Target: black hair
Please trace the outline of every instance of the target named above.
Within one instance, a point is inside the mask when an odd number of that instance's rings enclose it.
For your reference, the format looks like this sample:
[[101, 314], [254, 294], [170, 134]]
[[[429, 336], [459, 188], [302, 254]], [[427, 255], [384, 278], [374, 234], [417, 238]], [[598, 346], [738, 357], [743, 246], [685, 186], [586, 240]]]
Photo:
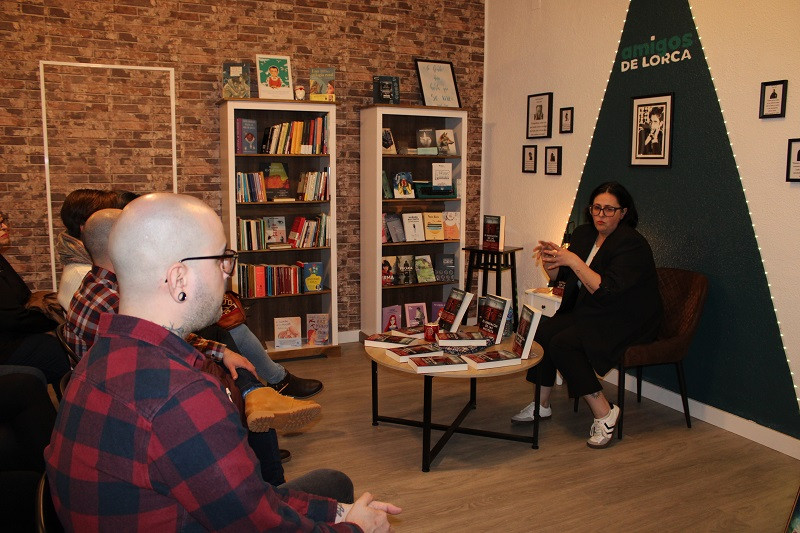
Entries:
[[81, 228], [92, 214], [101, 209], [117, 207], [117, 194], [113, 191], [93, 189], [78, 189], [68, 194], [62, 205], [60, 213], [61, 219], [66, 228], [69, 235], [77, 239], [81, 239]]
[[116, 190], [115, 192], [117, 199], [115, 207], [121, 209], [122, 209], [129, 203], [140, 196], [140, 195], [131, 191], [123, 190]]
[[618, 182], [610, 181], [601, 184], [593, 190], [590, 196], [589, 206], [593, 204], [596, 197], [603, 193], [608, 193], [612, 195], [618, 200], [620, 207], [627, 209], [626, 213], [622, 219], [621, 222], [626, 224], [632, 228], [636, 227], [638, 223], [638, 213], [635, 206], [634, 201], [630, 193]]

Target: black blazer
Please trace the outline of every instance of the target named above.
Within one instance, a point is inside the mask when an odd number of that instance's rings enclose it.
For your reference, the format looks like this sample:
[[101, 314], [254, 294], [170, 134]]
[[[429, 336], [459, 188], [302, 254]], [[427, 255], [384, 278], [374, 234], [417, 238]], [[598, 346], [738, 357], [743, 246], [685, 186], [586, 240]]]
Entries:
[[[652, 251], [646, 239], [634, 229], [621, 223], [614, 232], [607, 237], [593, 259], [590, 268], [601, 276], [601, 286], [591, 295], [584, 286], [578, 287], [578, 278], [570, 268], [561, 266], [556, 280], [567, 282], [559, 313], [573, 313], [579, 329], [585, 352], [597, 373], [603, 375], [616, 366], [628, 346], [653, 340], [657, 335], [662, 316], [662, 305]], [[585, 261], [590, 253], [598, 234], [593, 224], [578, 226], [571, 236], [569, 249]]]

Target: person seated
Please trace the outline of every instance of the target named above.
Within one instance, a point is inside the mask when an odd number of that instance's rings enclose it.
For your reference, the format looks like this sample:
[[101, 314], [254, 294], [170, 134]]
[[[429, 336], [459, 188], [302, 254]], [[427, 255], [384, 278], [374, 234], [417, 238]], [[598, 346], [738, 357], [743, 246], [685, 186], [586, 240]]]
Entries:
[[[638, 222], [638, 214], [632, 197], [623, 186], [615, 182], [605, 182], [591, 193], [588, 211], [593, 223], [580, 226], [572, 233], [569, 249], [542, 240], [534, 249], [536, 260], [541, 263], [550, 280], [566, 283], [560, 308], [552, 318], [543, 317], [534, 338], [544, 348], [544, 357], [539, 365], [541, 373], [540, 417], [551, 417], [550, 397], [557, 371], [562, 373], [572, 397], [583, 397], [595, 415], [587, 445], [592, 448], [604, 448], [610, 443], [620, 410], [606, 399], [596, 374], [603, 375], [617, 366], [627, 346], [651, 341], [657, 336], [662, 316], [662, 307], [654, 258], [648, 242], [635, 228]], [[534, 406], [532, 402], [511, 418], [515, 422], [533, 421]], [[528, 381], [536, 384], [537, 369], [530, 369], [527, 376]]]
[[157, 192], [130, 202], [115, 224], [110, 237], [110, 255], [119, 283], [119, 314], [102, 314], [96, 343], [73, 371], [45, 457], [54, 505], [66, 530], [85, 531], [131, 529], [156, 531], [185, 530], [242, 531], [288, 530], [300, 531], [388, 531], [388, 514], [398, 514], [400, 508], [376, 500], [367, 492], [351, 504], [265, 483], [258, 474], [257, 460], [246, 441], [246, 436], [228, 394], [217, 380], [197, 370], [203, 355], [183, 340], [185, 335], [218, 320], [227, 279], [233, 270], [233, 255], [228, 253], [221, 221], [212, 209], [195, 197]]
[[[33, 294], [24, 281], [1, 253], [0, 256], [0, 364], [29, 366], [37, 368], [45, 374], [47, 382], [57, 387], [59, 380], [70, 369], [67, 355], [56, 337], [48, 333], [56, 328], [57, 322], [37, 308], [33, 307]], [[0, 249], [6, 248], [11, 242], [8, 214], [0, 213]]]

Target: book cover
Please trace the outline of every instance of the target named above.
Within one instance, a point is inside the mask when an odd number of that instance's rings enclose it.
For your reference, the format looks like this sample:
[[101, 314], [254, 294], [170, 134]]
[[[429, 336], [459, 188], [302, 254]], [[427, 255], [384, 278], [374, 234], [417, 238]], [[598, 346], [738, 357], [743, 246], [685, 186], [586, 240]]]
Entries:
[[425, 326], [423, 325], [428, 322], [427, 311], [427, 307], [425, 303], [406, 303], [404, 307], [406, 322], [407, 327]]
[[279, 99], [294, 100], [294, 94], [292, 80], [291, 59], [287, 56], [282, 56], [262, 54], [256, 54], [256, 60], [257, 78], [259, 98], [270, 99]]
[[415, 198], [415, 193], [413, 187], [413, 178], [411, 172], [397, 172], [393, 178], [393, 198]]
[[441, 312], [445, 305], [445, 302], [439, 301], [431, 302], [431, 311], [430, 320], [433, 322], [438, 322]]
[[[429, 343], [427, 344], [420, 344], [402, 347], [391, 348], [387, 348], [386, 353], [387, 356], [399, 362], [403, 363], [408, 362], [409, 358], [413, 357], [430, 356], [440, 356], [444, 353], [438, 345]], [[410, 337], [405, 337], [413, 342], [417, 340]]]
[[513, 328], [514, 324], [514, 312], [513, 305], [509, 306], [505, 323], [502, 336], [503, 338], [507, 338], [511, 336], [514, 332]]
[[423, 324], [419, 326], [407, 327], [399, 328], [393, 331], [394, 335], [410, 337], [420, 339], [424, 339], [424, 332], [425, 328]]
[[496, 345], [501, 342], [505, 323], [507, 319], [509, 306], [511, 305], [511, 300], [505, 297], [489, 294], [483, 298], [481, 307], [479, 305], [478, 325], [479, 331], [485, 336], [491, 338]]
[[309, 98], [310, 101], [322, 101], [335, 102], [335, 67], [312, 68], [310, 69]]
[[444, 240], [443, 223], [443, 212], [424, 212], [423, 214], [424, 230], [425, 240]]
[[277, 199], [293, 199], [290, 189], [290, 184], [286, 169], [284, 164], [279, 162], [272, 162], [264, 172], [265, 176], [266, 199], [274, 201]]
[[425, 241], [425, 234], [422, 213], [401, 213], [406, 240], [407, 242], [418, 241]]
[[414, 257], [414, 267], [417, 279], [417, 283], [431, 283], [437, 281], [435, 275], [433, 266], [430, 255], [418, 255]]
[[388, 176], [385, 170], [382, 173], [382, 193], [384, 199], [390, 199], [394, 198], [393, 189], [392, 185], [389, 180]]
[[287, 242], [293, 247], [295, 248], [299, 247], [299, 240], [301, 237], [302, 229], [306, 222], [306, 218], [300, 215], [294, 218], [290, 231], [287, 238]]
[[393, 332], [400, 328], [402, 317], [401, 305], [392, 305], [382, 308], [382, 316], [383, 332]]
[[454, 287], [452, 288], [443, 308], [439, 320], [440, 330], [453, 332], [457, 331], [469, 305], [474, 295], [473, 294]]
[[323, 277], [324, 271], [322, 262], [315, 261], [307, 262], [297, 261], [296, 265], [302, 269], [301, 276], [302, 293], [315, 292], [323, 290]]
[[395, 284], [399, 285], [412, 284], [416, 283], [416, 276], [414, 268], [414, 255], [402, 255], [397, 257], [397, 262]]
[[302, 346], [301, 317], [297, 316], [295, 317], [280, 317], [274, 318], [275, 336], [275, 348], [281, 348], [298, 347]]
[[286, 221], [284, 216], [275, 216], [273, 217], [264, 217], [266, 239], [266, 243], [270, 244], [273, 243], [287, 243]]
[[[425, 149], [436, 148], [435, 139], [435, 131], [432, 129], [419, 129], [417, 132], [417, 144], [418, 154], [423, 155], [423, 153], [419, 152], [419, 149]], [[438, 150], [434, 153], [438, 154]]]
[[396, 154], [397, 150], [392, 133], [390, 128], [383, 128], [381, 140], [383, 154]]
[[460, 240], [460, 212], [454, 211], [445, 211], [443, 214], [443, 234], [445, 240]]
[[531, 328], [534, 317], [534, 310], [528, 304], [524, 304], [520, 313], [518, 329], [513, 335], [511, 351], [523, 359], [528, 359], [535, 332]]
[[386, 224], [391, 242], [405, 242], [406, 238], [402, 218], [399, 213], [386, 213]]
[[503, 250], [504, 246], [505, 220], [505, 216], [489, 215], [484, 215], [483, 224], [483, 230], [482, 245], [485, 250]]
[[452, 129], [443, 129], [439, 130], [437, 129], [435, 133], [436, 137], [438, 150], [440, 155], [458, 155], [458, 154], [455, 142], [455, 136]]
[[397, 256], [383, 256], [381, 263], [381, 278], [382, 286], [388, 286], [395, 285], [397, 278]]
[[455, 254], [449, 253], [436, 253], [434, 256], [434, 273], [437, 281], [450, 282], [455, 281], [456, 277]]
[[438, 339], [438, 344], [441, 346], [487, 346], [490, 341], [479, 332], [459, 332], [439, 331], [437, 335]]
[[440, 191], [452, 189], [453, 185], [452, 174], [452, 163], [432, 163], [432, 182], [431, 180], [432, 189]]
[[364, 340], [365, 347], [390, 348], [406, 347], [414, 343], [416, 339], [404, 336], [399, 336], [388, 333], [381, 333], [368, 336]]
[[224, 62], [222, 76], [222, 98], [227, 99], [243, 99], [250, 98], [251, 94], [250, 75], [251, 62], [246, 61], [240, 62]]
[[386, 213], [381, 213], [381, 243], [385, 243], [389, 242], [389, 234], [388, 229], [386, 223]]
[[326, 313], [310, 313], [306, 315], [306, 320], [307, 344], [317, 346], [330, 344], [330, 315]]
[[255, 154], [258, 152], [257, 145], [258, 125], [256, 119], [250, 119], [242, 118], [240, 123], [241, 125], [241, 151], [238, 153], [247, 154]]
[[375, 104], [400, 104], [399, 76], [377, 76], [373, 76], [373, 99]]
[[461, 357], [454, 355], [441, 355], [439, 356], [415, 356], [408, 359], [409, 365], [413, 367], [417, 373], [429, 373], [468, 370], [469, 366]]
[[521, 364], [522, 360], [518, 355], [507, 350], [493, 350], [482, 353], [470, 354], [460, 356], [467, 362], [470, 367], [477, 369], [491, 368], [507, 366], [512, 366]]

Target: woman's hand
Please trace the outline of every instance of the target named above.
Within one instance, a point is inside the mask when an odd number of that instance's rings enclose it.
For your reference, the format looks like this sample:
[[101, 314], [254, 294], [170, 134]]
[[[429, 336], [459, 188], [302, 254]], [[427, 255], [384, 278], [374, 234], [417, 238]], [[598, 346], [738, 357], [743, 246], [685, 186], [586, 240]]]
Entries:
[[562, 266], [572, 267], [579, 258], [567, 249], [559, 246], [553, 242], [547, 241], [539, 241], [539, 243], [534, 249], [534, 256], [542, 265], [552, 280], [556, 273], [557, 269]]

